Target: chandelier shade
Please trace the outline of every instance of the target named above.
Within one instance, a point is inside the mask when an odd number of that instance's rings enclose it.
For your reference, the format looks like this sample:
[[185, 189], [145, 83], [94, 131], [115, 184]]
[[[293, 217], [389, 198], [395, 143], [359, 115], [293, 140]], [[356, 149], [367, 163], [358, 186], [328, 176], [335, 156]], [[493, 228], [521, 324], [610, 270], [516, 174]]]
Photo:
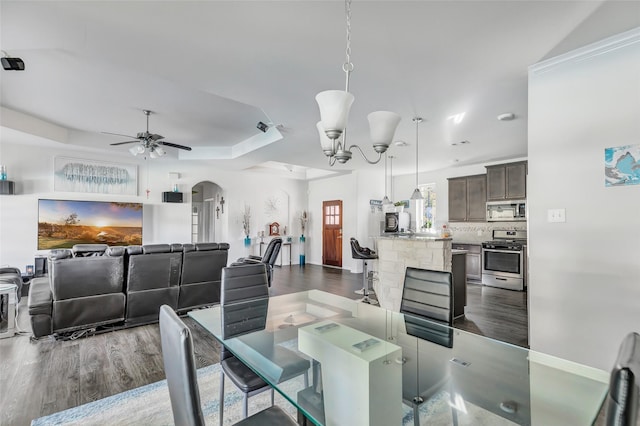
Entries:
[[342, 133], [346, 127], [351, 106], [354, 101], [354, 96], [349, 92], [338, 90], [327, 90], [317, 94], [315, 98], [318, 104], [320, 110], [321, 122], [325, 132], [330, 139], [337, 139]]
[[[371, 113], [367, 116], [370, 128], [370, 137], [376, 152], [385, 152], [391, 143], [397, 127], [401, 119], [400, 115], [396, 113], [388, 111], [377, 111]], [[385, 149], [379, 149], [383, 147]]]
[[331, 156], [335, 154], [334, 149], [334, 141], [327, 136], [321, 121], [319, 121], [316, 125], [319, 134], [321, 146], [323, 151], [326, 156]]
[[145, 152], [145, 150], [144, 146], [140, 145], [136, 145], [136, 146], [130, 148], [129, 150], [131, 154], [135, 156], [139, 154], [141, 154]]

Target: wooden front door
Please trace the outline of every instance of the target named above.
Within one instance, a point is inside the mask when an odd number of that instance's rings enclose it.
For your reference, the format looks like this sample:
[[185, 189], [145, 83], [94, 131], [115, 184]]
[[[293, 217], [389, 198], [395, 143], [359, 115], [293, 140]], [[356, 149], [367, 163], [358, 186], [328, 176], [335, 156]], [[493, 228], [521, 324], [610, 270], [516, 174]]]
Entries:
[[322, 242], [323, 248], [323, 264], [333, 266], [342, 267], [342, 200], [323, 201], [323, 238]]

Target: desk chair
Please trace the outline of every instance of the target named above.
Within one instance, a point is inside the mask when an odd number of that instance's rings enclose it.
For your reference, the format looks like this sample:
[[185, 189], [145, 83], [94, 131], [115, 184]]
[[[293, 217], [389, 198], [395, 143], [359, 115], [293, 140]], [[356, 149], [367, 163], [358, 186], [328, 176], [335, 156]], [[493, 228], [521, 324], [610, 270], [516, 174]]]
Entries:
[[268, 287], [271, 285], [274, 265], [282, 245], [282, 238], [273, 238], [266, 247], [264, 255], [260, 256], [250, 255], [244, 258], [240, 258], [235, 262], [229, 266], [244, 266], [259, 263], [265, 264], [267, 268]]
[[[407, 333], [433, 342], [450, 349], [453, 345], [453, 334], [450, 328], [453, 323], [453, 281], [451, 272], [429, 270], [406, 267], [403, 293], [401, 301], [400, 312], [405, 314], [405, 324]], [[411, 401], [407, 401], [413, 408], [415, 426], [419, 426], [419, 407], [424, 401], [423, 396], [431, 397], [438, 391], [448, 385], [448, 378], [444, 377], [442, 381], [430, 385], [423, 391], [419, 386], [418, 393]], [[457, 410], [452, 406], [453, 425], [457, 425]]]
[[625, 337], [621, 344], [616, 362], [611, 373], [609, 391], [607, 401], [606, 426], [635, 426], [637, 421], [640, 395], [639, 388], [640, 385], [638, 380], [640, 373], [640, 334], [632, 332]]
[[[177, 426], [204, 426], [205, 422], [201, 407], [191, 331], [168, 305], [162, 305], [159, 317], [163, 360], [170, 397], [174, 421]], [[277, 406], [272, 406], [267, 409], [259, 412], [235, 424], [241, 426], [295, 426], [293, 419]]]
[[[221, 296], [221, 306], [223, 322], [222, 326], [225, 333], [224, 339], [265, 329], [269, 292], [267, 283], [266, 264], [260, 263], [251, 265], [225, 267], [222, 271]], [[220, 418], [222, 423], [224, 403], [224, 381], [227, 376], [243, 394], [243, 417], [247, 417], [248, 407], [248, 398], [268, 390], [271, 390], [271, 402], [273, 406], [274, 390], [266, 382], [222, 345], [221, 349]], [[310, 367], [310, 362], [286, 348], [272, 344], [274, 352], [267, 355], [283, 369], [282, 381], [304, 374], [304, 385], [308, 388], [308, 371]]]
[[363, 288], [354, 292], [358, 294], [363, 294], [364, 297], [359, 301], [377, 306], [377, 301], [369, 298], [369, 281], [370, 281], [367, 261], [378, 259], [378, 255], [373, 251], [366, 247], [361, 247], [356, 239], [352, 237], [350, 241], [351, 250], [353, 259], [362, 260], [363, 262]]

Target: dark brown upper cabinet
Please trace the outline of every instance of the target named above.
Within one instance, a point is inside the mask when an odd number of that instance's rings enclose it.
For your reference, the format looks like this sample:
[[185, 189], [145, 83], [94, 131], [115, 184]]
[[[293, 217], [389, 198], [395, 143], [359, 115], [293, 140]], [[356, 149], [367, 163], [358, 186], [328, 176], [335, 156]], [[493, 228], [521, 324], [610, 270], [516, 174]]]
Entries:
[[487, 172], [486, 176], [487, 182], [487, 201], [516, 200], [526, 199], [526, 191], [527, 161], [522, 162], [503, 164], [490, 166], [486, 166]]
[[449, 192], [448, 196], [449, 218], [449, 222], [482, 222], [486, 221], [486, 191], [487, 185], [486, 174], [454, 178], [448, 179]]

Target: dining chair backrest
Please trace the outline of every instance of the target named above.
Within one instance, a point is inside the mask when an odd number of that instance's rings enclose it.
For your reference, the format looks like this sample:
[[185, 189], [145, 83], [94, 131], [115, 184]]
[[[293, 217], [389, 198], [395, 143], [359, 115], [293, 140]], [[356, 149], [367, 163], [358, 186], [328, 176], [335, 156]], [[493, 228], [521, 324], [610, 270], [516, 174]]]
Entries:
[[223, 306], [254, 299], [265, 298], [269, 298], [269, 293], [266, 266], [263, 262], [242, 266], [230, 266], [223, 268], [222, 272], [221, 289], [221, 305]]
[[429, 270], [407, 267], [405, 274], [403, 294], [401, 301], [400, 312], [431, 319], [442, 322], [450, 326], [453, 324], [453, 305], [452, 276], [451, 272]]
[[262, 262], [267, 264], [271, 266], [274, 266], [276, 260], [282, 245], [282, 238], [277, 237], [272, 239], [269, 243], [262, 258]]
[[616, 361], [611, 373], [607, 405], [606, 426], [635, 426], [637, 421], [640, 402], [639, 400], [640, 396], [638, 379], [640, 375], [640, 334], [633, 332], [627, 335], [621, 343]]
[[201, 407], [191, 333], [189, 329], [177, 315], [173, 309], [167, 305], [162, 305], [160, 309], [159, 319], [161, 336], [161, 343], [164, 366], [174, 419], [174, 423], [179, 426], [199, 426], [205, 424]]
[[[238, 336], [260, 330], [264, 330], [266, 323], [269, 295], [267, 272], [265, 263], [257, 263], [243, 266], [231, 266], [223, 268], [221, 286], [221, 300], [222, 330], [224, 339]], [[223, 345], [221, 349], [221, 360], [228, 358], [231, 354]]]

